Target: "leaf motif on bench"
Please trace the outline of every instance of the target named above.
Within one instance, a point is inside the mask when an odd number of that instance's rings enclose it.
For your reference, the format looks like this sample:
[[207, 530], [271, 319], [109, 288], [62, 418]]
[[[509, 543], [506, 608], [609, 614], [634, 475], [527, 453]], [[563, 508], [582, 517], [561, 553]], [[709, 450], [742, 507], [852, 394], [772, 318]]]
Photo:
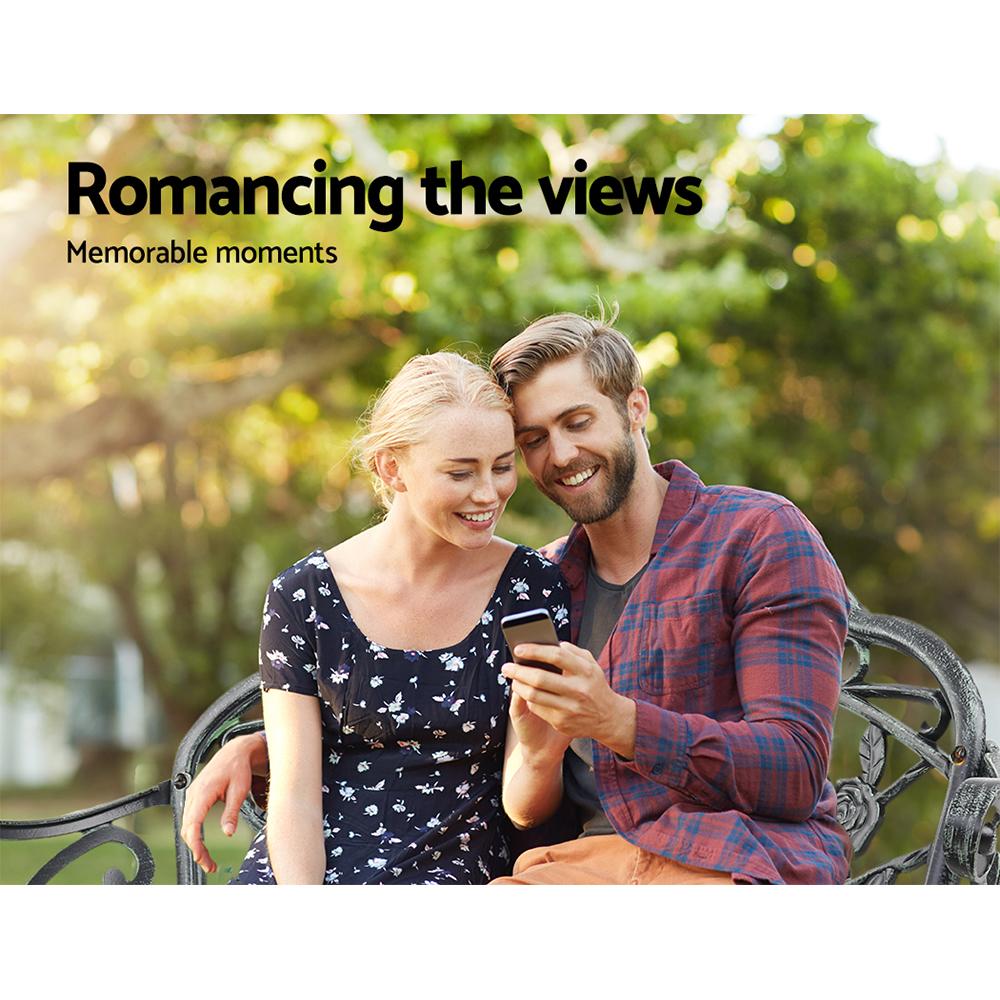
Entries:
[[884, 732], [873, 724], [869, 724], [862, 736], [859, 746], [859, 756], [861, 761], [863, 778], [873, 788], [877, 786], [884, 770], [886, 759], [886, 745]]
[[923, 847], [906, 855], [894, 859], [870, 870], [856, 879], [852, 880], [852, 884], [878, 885], [895, 884], [900, 874], [926, 864], [929, 851], [929, 847]]

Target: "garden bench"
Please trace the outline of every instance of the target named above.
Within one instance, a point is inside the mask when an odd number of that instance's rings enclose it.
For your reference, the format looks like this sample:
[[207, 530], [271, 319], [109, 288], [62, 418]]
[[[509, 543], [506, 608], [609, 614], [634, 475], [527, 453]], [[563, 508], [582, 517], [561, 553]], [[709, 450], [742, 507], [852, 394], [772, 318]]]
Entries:
[[[852, 597], [837, 728], [861, 728], [858, 746], [859, 775], [836, 780], [839, 820], [850, 835], [855, 853], [851, 884], [892, 884], [903, 874], [925, 868], [923, 882], [930, 884], [1000, 884], [1000, 856], [997, 849], [998, 808], [1000, 804], [1000, 756], [996, 745], [986, 740], [984, 704], [969, 671], [943, 640], [922, 626], [903, 619], [870, 613]], [[259, 720], [246, 721], [243, 716], [260, 701], [257, 674], [239, 682], [206, 710], [180, 743], [171, 777], [146, 790], [91, 808], [49, 820], [0, 822], [0, 839], [14, 841], [80, 833], [80, 838], [59, 852], [34, 875], [28, 884], [44, 884], [70, 863], [103, 843], [118, 842], [136, 859], [136, 873], [130, 880], [116, 867], [104, 873], [105, 884], [149, 884], [156, 866], [148, 845], [135, 833], [116, 824], [118, 820], [154, 807], [170, 807], [173, 812], [177, 875], [179, 884], [203, 884], [206, 878], [179, 836], [186, 788], [211, 751], [233, 737], [262, 728]], [[938, 783], [943, 799], [934, 835], [906, 853], [871, 863], [889, 806], [918, 783]], [[265, 813], [251, 795], [240, 811], [254, 832], [261, 830]], [[921, 683], [907, 682], [915, 674]]]

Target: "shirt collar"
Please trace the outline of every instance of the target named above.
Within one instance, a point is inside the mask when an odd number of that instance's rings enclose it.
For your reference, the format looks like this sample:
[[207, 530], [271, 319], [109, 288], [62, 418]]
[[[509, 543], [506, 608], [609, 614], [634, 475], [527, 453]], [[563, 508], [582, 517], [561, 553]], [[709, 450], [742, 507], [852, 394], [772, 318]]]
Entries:
[[[663, 548], [677, 524], [690, 510], [704, 485], [696, 473], [678, 460], [674, 459], [655, 465], [654, 470], [670, 484], [664, 498], [650, 552], [651, 559]], [[558, 560], [560, 568], [571, 589], [575, 589], [582, 583], [590, 557], [590, 542], [583, 525], [576, 523], [567, 538]]]

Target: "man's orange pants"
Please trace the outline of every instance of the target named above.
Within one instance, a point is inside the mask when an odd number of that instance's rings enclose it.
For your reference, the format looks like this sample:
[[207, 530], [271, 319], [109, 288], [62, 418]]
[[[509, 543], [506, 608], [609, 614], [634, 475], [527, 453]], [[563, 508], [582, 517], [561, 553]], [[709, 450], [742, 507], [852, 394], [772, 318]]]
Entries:
[[733, 884], [733, 878], [730, 873], [688, 866], [637, 847], [618, 835], [598, 835], [581, 838], [552, 846], [534, 848], [523, 853], [515, 863], [512, 876], [495, 879], [491, 884], [647, 884], [652, 885], [675, 884]]

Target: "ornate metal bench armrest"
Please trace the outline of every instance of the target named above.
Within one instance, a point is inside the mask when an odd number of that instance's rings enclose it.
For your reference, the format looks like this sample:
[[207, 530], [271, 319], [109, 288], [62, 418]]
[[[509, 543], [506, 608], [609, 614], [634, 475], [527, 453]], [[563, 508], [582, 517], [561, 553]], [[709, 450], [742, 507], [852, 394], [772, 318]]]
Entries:
[[1000, 884], [1000, 856], [997, 843], [997, 810], [1000, 806], [1000, 777], [973, 777], [964, 780], [949, 803], [943, 820], [941, 832], [945, 861], [949, 869], [958, 876], [979, 884]]
[[0, 840], [27, 840], [61, 836], [81, 832], [81, 837], [61, 850], [32, 877], [28, 884], [45, 884], [72, 862], [108, 841], [122, 844], [132, 853], [137, 865], [136, 875], [130, 882], [119, 868], [108, 869], [103, 876], [103, 884], [150, 884], [155, 870], [153, 856], [147, 844], [133, 832], [114, 825], [115, 821], [154, 806], [170, 806], [172, 793], [171, 782], [167, 780], [151, 788], [100, 805], [52, 819], [15, 821], [0, 821]]
[[[927, 845], [876, 865], [850, 881], [864, 884], [894, 882], [901, 873], [926, 865], [926, 883], [949, 884], [962, 880], [997, 883], [999, 864], [996, 848], [996, 812], [1000, 796], [1000, 786], [995, 745], [987, 741], [983, 700], [968, 669], [943, 639], [913, 621], [869, 612], [852, 597], [847, 641], [857, 654], [857, 665], [842, 682], [839, 707], [868, 723], [859, 746], [860, 776], [837, 780], [838, 817], [851, 836], [856, 858], [865, 852], [883, 821], [888, 805], [924, 775], [936, 772], [946, 779], [947, 785], [934, 839]], [[902, 683], [892, 663], [869, 679], [872, 651], [879, 647], [903, 654], [922, 668], [919, 683]], [[888, 741], [908, 754], [916, 758], [904, 772], [894, 771], [891, 782], [879, 788], [888, 759]], [[920, 704], [938, 717], [913, 725], [904, 708]]]

